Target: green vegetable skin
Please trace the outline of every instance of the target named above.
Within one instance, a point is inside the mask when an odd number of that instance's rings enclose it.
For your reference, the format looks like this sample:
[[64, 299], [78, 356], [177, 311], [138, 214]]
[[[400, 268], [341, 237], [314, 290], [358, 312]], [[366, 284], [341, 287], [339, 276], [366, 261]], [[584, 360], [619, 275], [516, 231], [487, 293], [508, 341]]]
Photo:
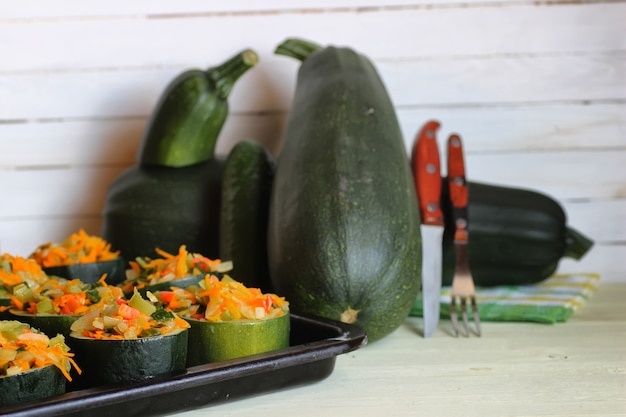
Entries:
[[43, 268], [44, 272], [51, 276], [56, 276], [68, 279], [73, 279], [77, 278], [86, 283], [95, 283], [100, 279], [103, 274], [107, 274], [106, 282], [111, 285], [115, 285], [125, 280], [125, 273], [126, 265], [122, 257], [112, 260], [106, 261], [50, 267]]
[[220, 259], [233, 261], [233, 269], [229, 274], [248, 287], [260, 288], [264, 291], [269, 291], [271, 286], [267, 256], [267, 231], [269, 216], [270, 197], [275, 167], [275, 160], [263, 145], [251, 140], [243, 140], [233, 147], [227, 158], [223, 176], [220, 222]]
[[[470, 235], [468, 248], [470, 265], [475, 285], [482, 286], [532, 284], [545, 279], [554, 273], [560, 260], [564, 257], [579, 259], [591, 248], [593, 242], [566, 224], [566, 215], [559, 203], [545, 194], [529, 190], [470, 182], [468, 210]], [[453, 220], [447, 204], [443, 204], [446, 224], [443, 247], [443, 285], [450, 285], [454, 274], [455, 256], [453, 241]], [[447, 187], [443, 187], [444, 194], [442, 198], [447, 199]]]
[[63, 334], [66, 338], [69, 334], [71, 325], [81, 316], [76, 316], [60, 314], [31, 314], [13, 309], [9, 309], [10, 319], [19, 321], [28, 324], [32, 327], [38, 329], [50, 338], [54, 337], [58, 334]]
[[45, 367], [31, 370], [13, 376], [5, 377], [0, 377], [0, 407], [32, 402], [63, 394], [66, 390], [66, 378], [58, 368], [54, 365], [50, 365]]
[[257, 63], [258, 57], [254, 51], [248, 49], [234, 56], [219, 66], [204, 71], [195, 69], [183, 72], [169, 84], [160, 99], [145, 132], [142, 148], [140, 152], [140, 161], [142, 165], [177, 167], [187, 166], [212, 159], [214, 155], [214, 149], [220, 132], [227, 117], [229, 109], [227, 98], [236, 82], [245, 72]]
[[103, 212], [102, 236], [128, 261], [138, 256], [149, 256], [158, 247], [169, 252], [175, 252], [183, 243], [191, 251], [213, 258], [219, 257], [219, 217], [221, 202], [221, 183], [224, 160], [214, 157], [215, 143], [228, 112], [227, 98], [237, 79], [257, 62], [257, 56], [252, 50], [246, 50], [236, 55], [220, 66], [205, 71], [191, 70], [176, 78], [165, 91], [148, 125], [142, 144], [138, 165], [130, 168], [121, 174], [110, 187]]
[[268, 236], [270, 272], [275, 292], [286, 297], [294, 311], [355, 323], [364, 329], [370, 341], [378, 340], [397, 328], [406, 318], [419, 291], [421, 283], [421, 244], [419, 212], [406, 150], [393, 105], [376, 70], [367, 58], [347, 48], [321, 47], [303, 41], [288, 40], [277, 48], [277, 52], [302, 59], [284, 144], [278, 157], [272, 195]]
[[150, 337], [128, 340], [99, 340], [82, 337], [74, 333], [70, 334], [67, 343], [75, 354], [75, 360], [82, 370], [82, 374], [76, 378], [76, 384], [82, 388], [99, 385], [125, 383], [147, 379], [159, 375], [184, 370], [187, 356], [188, 329], [181, 329], [176, 332], [161, 336]]
[[289, 313], [282, 316], [266, 320], [240, 320], [217, 322], [209, 322], [204, 320], [186, 319], [190, 324], [187, 366], [191, 366], [227, 360], [276, 350], [289, 347], [290, 321]]

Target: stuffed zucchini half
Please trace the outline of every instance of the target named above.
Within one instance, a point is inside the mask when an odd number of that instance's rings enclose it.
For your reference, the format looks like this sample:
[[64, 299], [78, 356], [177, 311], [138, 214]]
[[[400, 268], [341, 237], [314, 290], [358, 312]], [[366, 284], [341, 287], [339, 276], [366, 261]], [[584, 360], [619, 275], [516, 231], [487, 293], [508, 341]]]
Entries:
[[48, 336], [52, 336], [58, 333], [68, 337], [72, 324], [92, 307], [112, 302], [123, 295], [120, 288], [106, 284], [104, 277], [95, 284], [88, 284], [76, 279], [70, 280], [54, 277], [50, 277], [47, 281], [34, 289], [32, 289], [25, 283], [19, 284], [13, 288], [13, 294], [9, 311], [13, 319], [27, 323], [43, 332]]
[[78, 232], [73, 233], [60, 243], [49, 242], [38, 246], [29, 257], [37, 262], [48, 275], [71, 279], [78, 279], [87, 283], [94, 283], [100, 280], [102, 276], [106, 275], [107, 283], [116, 284], [124, 280], [125, 274], [125, 263], [119, 251], [112, 251], [110, 243], [98, 236], [90, 235], [80, 228]]
[[157, 307], [136, 291], [129, 300], [119, 298], [113, 303], [93, 308], [72, 324], [68, 343], [76, 353], [76, 359], [83, 371], [80, 382], [81, 387], [127, 383], [151, 378], [160, 375], [179, 371], [185, 368], [187, 352], [188, 323], [173, 313]]
[[74, 368], [79, 373], [80, 369], [75, 363], [62, 335], [57, 335], [51, 338], [26, 324], [18, 321], [6, 320], [0, 322], [0, 407], [35, 401], [62, 394], [66, 391], [66, 380], [71, 381], [70, 371]]
[[289, 304], [284, 298], [270, 293], [263, 293], [259, 288], [250, 288], [226, 275], [220, 279], [216, 276], [207, 274], [197, 285], [186, 288], [174, 288], [170, 291], [157, 292], [153, 295], [168, 309], [177, 312], [190, 323], [187, 366], [191, 366], [227, 360], [289, 347], [290, 322]]
[[136, 288], [144, 297], [147, 291], [155, 292], [161, 290], [168, 290], [171, 286], [183, 288], [198, 284], [206, 273], [218, 274], [229, 271], [232, 267], [232, 262], [223, 262], [218, 259], [211, 259], [198, 253], [191, 253], [187, 250], [186, 245], [181, 245], [176, 254], [171, 254], [158, 248], [154, 249], [159, 257], [152, 258], [148, 257], [136, 257], [134, 261], [129, 262], [130, 268], [126, 273], [127, 278], [121, 285], [125, 294], [131, 295]]

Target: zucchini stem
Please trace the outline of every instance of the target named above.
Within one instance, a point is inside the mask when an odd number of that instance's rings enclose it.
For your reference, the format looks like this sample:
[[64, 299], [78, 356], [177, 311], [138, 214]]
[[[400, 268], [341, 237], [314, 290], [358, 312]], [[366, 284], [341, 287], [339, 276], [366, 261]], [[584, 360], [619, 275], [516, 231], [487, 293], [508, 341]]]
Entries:
[[566, 246], [565, 251], [563, 256], [573, 258], [577, 260], [581, 259], [587, 252], [593, 246], [594, 242], [579, 232], [567, 226], [566, 235]]
[[256, 52], [250, 49], [246, 49], [218, 66], [207, 69], [207, 76], [214, 84], [216, 94], [223, 99], [226, 99], [230, 93], [236, 81], [250, 68], [257, 64], [258, 60], [258, 56]]
[[323, 48], [321, 46], [312, 42], [306, 40], [295, 38], [288, 38], [279, 45], [276, 48], [274, 52], [277, 54], [287, 56], [303, 61], [310, 55], [315, 52]]

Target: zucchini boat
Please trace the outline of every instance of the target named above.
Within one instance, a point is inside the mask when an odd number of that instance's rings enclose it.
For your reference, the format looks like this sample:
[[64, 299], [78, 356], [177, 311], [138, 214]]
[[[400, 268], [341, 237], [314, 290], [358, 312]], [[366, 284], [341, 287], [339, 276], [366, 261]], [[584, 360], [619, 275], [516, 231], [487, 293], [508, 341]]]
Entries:
[[60, 243], [49, 242], [38, 246], [29, 257], [37, 262], [48, 275], [69, 279], [78, 279], [86, 283], [97, 283], [104, 274], [109, 284], [117, 284], [125, 278], [125, 262], [118, 251], [112, 251], [110, 244], [98, 236], [90, 235], [81, 229], [77, 232], [73, 233]]
[[83, 372], [78, 384], [83, 388], [99, 385], [126, 383], [148, 379], [160, 375], [184, 370], [186, 361], [189, 324], [173, 313], [157, 307], [135, 291], [133, 296], [127, 301], [121, 298], [112, 303], [91, 309], [72, 325], [68, 341], [74, 352]]
[[87, 312], [89, 308], [109, 302], [122, 296], [121, 289], [106, 284], [104, 277], [97, 284], [87, 284], [77, 279], [69, 280], [51, 277], [45, 283], [33, 290], [29, 288], [27, 284], [23, 283], [14, 287], [9, 311], [14, 320], [18, 320], [29, 324], [50, 336], [61, 334], [65, 336], [69, 335], [71, 325], [81, 316]]
[[163, 290], [167, 290], [171, 287], [185, 288], [197, 284], [208, 273], [221, 274], [232, 269], [232, 262], [223, 262], [218, 259], [213, 260], [198, 253], [189, 253], [185, 245], [181, 245], [176, 254], [171, 254], [158, 248], [154, 249], [159, 256], [155, 258], [145, 257], [138, 257], [129, 262], [130, 268], [127, 272], [127, 279], [121, 285], [123, 292], [131, 295], [136, 288], [144, 297], [147, 291], [153, 292]]
[[421, 250], [420, 217], [406, 149], [393, 104], [375, 67], [367, 57], [349, 48], [322, 47], [303, 40], [288, 39], [277, 47], [276, 53], [301, 59], [295, 94], [289, 116], [284, 144], [278, 156], [271, 198], [268, 240], [270, 274], [274, 290], [289, 299], [294, 311], [357, 324], [365, 330], [369, 341], [376, 341], [403, 324], [420, 289], [421, 281]]
[[66, 380], [72, 381], [70, 373], [72, 367], [81, 372], [72, 358], [72, 354], [61, 335], [50, 337], [22, 322], [12, 320], [0, 321], [0, 407], [41, 400], [62, 394], [66, 391]]
[[289, 304], [284, 298], [271, 293], [263, 293], [259, 288], [250, 288], [226, 275], [221, 278], [208, 274], [197, 285], [186, 288], [174, 288], [170, 291], [156, 292], [154, 296], [165, 308], [176, 312], [190, 323], [187, 366], [192, 366], [231, 359], [275, 350], [288, 347], [290, 330]]

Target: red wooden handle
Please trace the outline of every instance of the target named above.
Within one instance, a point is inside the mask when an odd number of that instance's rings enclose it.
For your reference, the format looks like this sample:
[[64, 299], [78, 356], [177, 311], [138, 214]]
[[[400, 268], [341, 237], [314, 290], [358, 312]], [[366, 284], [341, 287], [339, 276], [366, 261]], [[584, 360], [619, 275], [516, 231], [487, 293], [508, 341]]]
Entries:
[[418, 198], [422, 220], [422, 223], [427, 224], [444, 226], [443, 214], [440, 205], [442, 187], [439, 151], [436, 138], [437, 131], [441, 124], [436, 121], [428, 121], [422, 128], [416, 137], [412, 152], [412, 167], [414, 176], [416, 191]]
[[448, 152], [448, 181], [450, 198], [452, 206], [452, 211], [455, 224], [455, 234], [454, 236], [455, 242], [468, 242], [468, 218], [467, 214], [468, 202], [468, 189], [466, 179], [463, 147], [461, 139], [459, 135], [454, 134], [449, 137], [447, 150]]
[[465, 170], [463, 148], [461, 139], [458, 135], [454, 134], [448, 138], [448, 178], [450, 190], [450, 196], [453, 207], [460, 208], [467, 207], [468, 201], [468, 193], [465, 176]]

